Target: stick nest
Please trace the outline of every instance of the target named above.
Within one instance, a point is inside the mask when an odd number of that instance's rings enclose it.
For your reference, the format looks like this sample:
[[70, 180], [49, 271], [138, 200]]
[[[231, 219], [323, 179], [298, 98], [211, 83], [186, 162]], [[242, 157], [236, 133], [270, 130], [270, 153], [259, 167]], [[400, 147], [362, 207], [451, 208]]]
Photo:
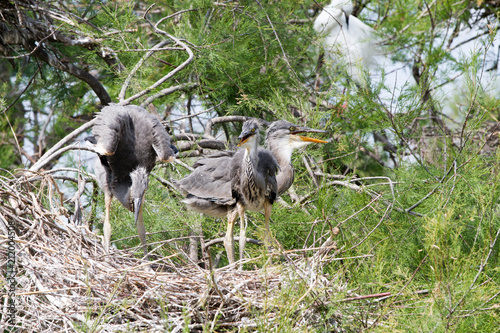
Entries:
[[[194, 264], [179, 264], [174, 255], [169, 258], [161, 258], [153, 262], [143, 260], [127, 250], [113, 250], [109, 255], [105, 253], [100, 237], [90, 231], [87, 226], [72, 223], [53, 178], [46, 175], [40, 177], [36, 187], [28, 180], [0, 178], [0, 253], [2, 272], [0, 287], [4, 290], [10, 289], [6, 278], [6, 260], [9, 254], [9, 227], [15, 225], [16, 297], [16, 323], [24, 331], [49, 332], [66, 331], [162, 331], [180, 332], [187, 327], [190, 331], [215, 330], [234, 330], [238, 327], [256, 328], [261, 320], [268, 322], [274, 318], [273, 308], [288, 306], [272, 299], [284, 284], [289, 286], [301, 264], [298, 259], [278, 268], [269, 265], [265, 270], [237, 271], [233, 266], [214, 270], [203, 269]], [[322, 288], [326, 288], [330, 281], [318, 275], [307, 274], [302, 277]], [[7, 296], [4, 292], [2, 313], [0, 319], [0, 328], [6, 325], [6, 314]], [[314, 317], [314, 309], [303, 312], [304, 316]]]

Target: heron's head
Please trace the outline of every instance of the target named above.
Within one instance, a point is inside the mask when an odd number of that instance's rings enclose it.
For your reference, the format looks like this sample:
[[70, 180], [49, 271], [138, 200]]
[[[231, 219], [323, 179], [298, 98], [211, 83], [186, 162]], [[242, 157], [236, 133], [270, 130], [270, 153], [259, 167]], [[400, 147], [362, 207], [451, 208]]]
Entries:
[[352, 0], [332, 0], [330, 4], [324, 6], [322, 11], [317, 17], [313, 25], [314, 30], [320, 33], [323, 33], [327, 35], [331, 33], [333, 29], [338, 27], [340, 24], [342, 27], [341, 19], [342, 13], [345, 14], [345, 20], [348, 27], [349, 23], [349, 17], [352, 13], [353, 9]]
[[299, 135], [305, 133], [326, 133], [326, 131], [314, 129], [307, 127], [297, 125], [284, 120], [280, 120], [272, 123], [269, 127], [266, 133], [266, 141], [269, 149], [274, 152], [281, 152], [289, 157], [294, 150], [313, 143], [325, 143], [329, 142], [307, 136]]
[[255, 119], [249, 119], [243, 124], [242, 131], [238, 138], [239, 142], [237, 146], [249, 148], [253, 147], [258, 144], [259, 136], [259, 129], [260, 127], [258, 121]]
[[330, 4], [331, 5], [325, 6], [327, 7], [336, 8], [341, 10], [347, 15], [348, 15], [352, 14], [353, 8], [353, 4], [351, 0], [332, 0]]
[[130, 206], [133, 210], [136, 223], [142, 208], [142, 203], [143, 203], [146, 190], [148, 187], [148, 180], [149, 174], [145, 167], [139, 167], [130, 173], [132, 184], [130, 188]]
[[345, 14], [346, 18], [346, 23], [348, 27], [349, 24], [349, 16], [352, 14], [353, 10], [353, 5], [351, 0], [332, 0], [331, 4], [328, 6], [334, 8], [339, 9]]
[[297, 125], [284, 120], [280, 120], [272, 123], [269, 127], [266, 134], [266, 140], [269, 144], [269, 142], [277, 141], [284, 144], [297, 148], [313, 143], [326, 143], [329, 141], [326, 141], [306, 136], [301, 135], [299, 134], [306, 133], [327, 133], [323, 130], [314, 129], [307, 127]]

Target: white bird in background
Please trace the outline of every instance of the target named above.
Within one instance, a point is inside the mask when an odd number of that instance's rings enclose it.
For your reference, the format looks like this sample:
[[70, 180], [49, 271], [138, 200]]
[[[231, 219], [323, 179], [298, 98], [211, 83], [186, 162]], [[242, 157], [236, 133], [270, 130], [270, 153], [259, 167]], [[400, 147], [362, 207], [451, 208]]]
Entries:
[[376, 53], [376, 36], [373, 29], [354, 16], [350, 16], [354, 8], [351, 0], [332, 0], [330, 4], [324, 7], [323, 10], [316, 19], [313, 28], [319, 33], [325, 36], [323, 41], [326, 55], [334, 61], [337, 65], [346, 70], [349, 75], [356, 83], [361, 84], [366, 81], [364, 71], [368, 69], [375, 61], [374, 57]]

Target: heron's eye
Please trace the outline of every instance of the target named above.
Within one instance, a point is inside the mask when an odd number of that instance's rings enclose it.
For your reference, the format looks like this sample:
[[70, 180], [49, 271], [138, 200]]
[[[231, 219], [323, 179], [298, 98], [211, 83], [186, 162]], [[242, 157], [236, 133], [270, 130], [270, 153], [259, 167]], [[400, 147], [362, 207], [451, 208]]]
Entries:
[[252, 128], [251, 131], [253, 134], [255, 132], [255, 128]]
[[292, 126], [288, 129], [291, 131], [295, 131], [296, 129], [296, 127], [294, 126]]

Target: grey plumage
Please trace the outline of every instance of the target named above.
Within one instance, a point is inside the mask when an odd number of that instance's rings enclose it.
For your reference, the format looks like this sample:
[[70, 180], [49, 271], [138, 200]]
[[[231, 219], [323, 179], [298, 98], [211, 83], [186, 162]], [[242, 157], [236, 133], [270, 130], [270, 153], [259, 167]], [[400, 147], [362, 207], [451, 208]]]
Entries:
[[219, 217], [228, 216], [228, 226], [224, 243], [228, 254], [229, 263], [234, 263], [234, 242], [233, 238], [234, 226], [237, 215], [239, 215], [241, 223], [240, 236], [240, 257], [242, 256], [246, 240], [245, 233], [244, 210], [257, 211], [265, 211], [267, 229], [269, 224], [270, 207], [276, 198], [277, 190], [276, 174], [279, 168], [277, 161], [268, 150], [258, 147], [259, 135], [259, 125], [257, 121], [252, 119], [245, 122], [240, 137], [240, 148], [236, 153], [224, 152], [199, 160], [194, 165], [195, 171], [176, 183], [179, 188], [187, 197], [183, 200], [190, 209], [211, 216]]
[[279, 120], [272, 123], [271, 124], [266, 132], [266, 137], [267, 149], [269, 149], [278, 162], [280, 167], [280, 171], [277, 176], [278, 190], [278, 195], [281, 195], [289, 189], [293, 183], [294, 179], [294, 168], [291, 160], [292, 154], [295, 150], [313, 143], [327, 143], [327, 141], [317, 139], [301, 135], [303, 133], [326, 133], [326, 131], [314, 129], [308, 127], [300, 126], [284, 120]]
[[[183, 201], [189, 209], [211, 216], [233, 218], [230, 213], [236, 209], [236, 199], [232, 191], [233, 181], [238, 180], [237, 167], [230, 173], [233, 161], [242, 161], [244, 150], [240, 150], [236, 152], [222, 152], [199, 160], [193, 165], [195, 172], [176, 183], [186, 196]], [[266, 176], [265, 165], [274, 165], [274, 160], [278, 163], [280, 170], [275, 179], [270, 177], [266, 180], [270, 187], [276, 189], [277, 194], [282, 194], [292, 185], [294, 178], [294, 170], [291, 161], [291, 157], [294, 150], [314, 142], [325, 143], [325, 141], [298, 135], [302, 133], [312, 132], [325, 133], [325, 131], [299, 126], [283, 120], [272, 122], [266, 133], [267, 146], [272, 155], [264, 153], [260, 156], [260, 151], [269, 151], [259, 147], [259, 162], [257, 169], [259, 174]], [[240, 230], [240, 258], [244, 249], [244, 243], [241, 239], [247, 237], [243, 233], [244, 227]], [[275, 198], [271, 196], [268, 200], [272, 204]], [[266, 221], [266, 227], [269, 234], [268, 220]]]
[[140, 239], [146, 253], [147, 253], [145, 231], [142, 214], [142, 205], [148, 184], [148, 177], [157, 161], [169, 162], [173, 160], [175, 152], [175, 148], [171, 143], [169, 135], [158, 119], [142, 108], [135, 106], [125, 106], [111, 105], [104, 108], [96, 115], [96, 123], [92, 130], [93, 137], [89, 139], [94, 145], [96, 151], [99, 155], [99, 159], [96, 163], [95, 170], [98, 182], [104, 193], [105, 199], [104, 245], [107, 252], [109, 249], [111, 230], [109, 219], [109, 212], [112, 198], [116, 197], [123, 206], [133, 212]]

